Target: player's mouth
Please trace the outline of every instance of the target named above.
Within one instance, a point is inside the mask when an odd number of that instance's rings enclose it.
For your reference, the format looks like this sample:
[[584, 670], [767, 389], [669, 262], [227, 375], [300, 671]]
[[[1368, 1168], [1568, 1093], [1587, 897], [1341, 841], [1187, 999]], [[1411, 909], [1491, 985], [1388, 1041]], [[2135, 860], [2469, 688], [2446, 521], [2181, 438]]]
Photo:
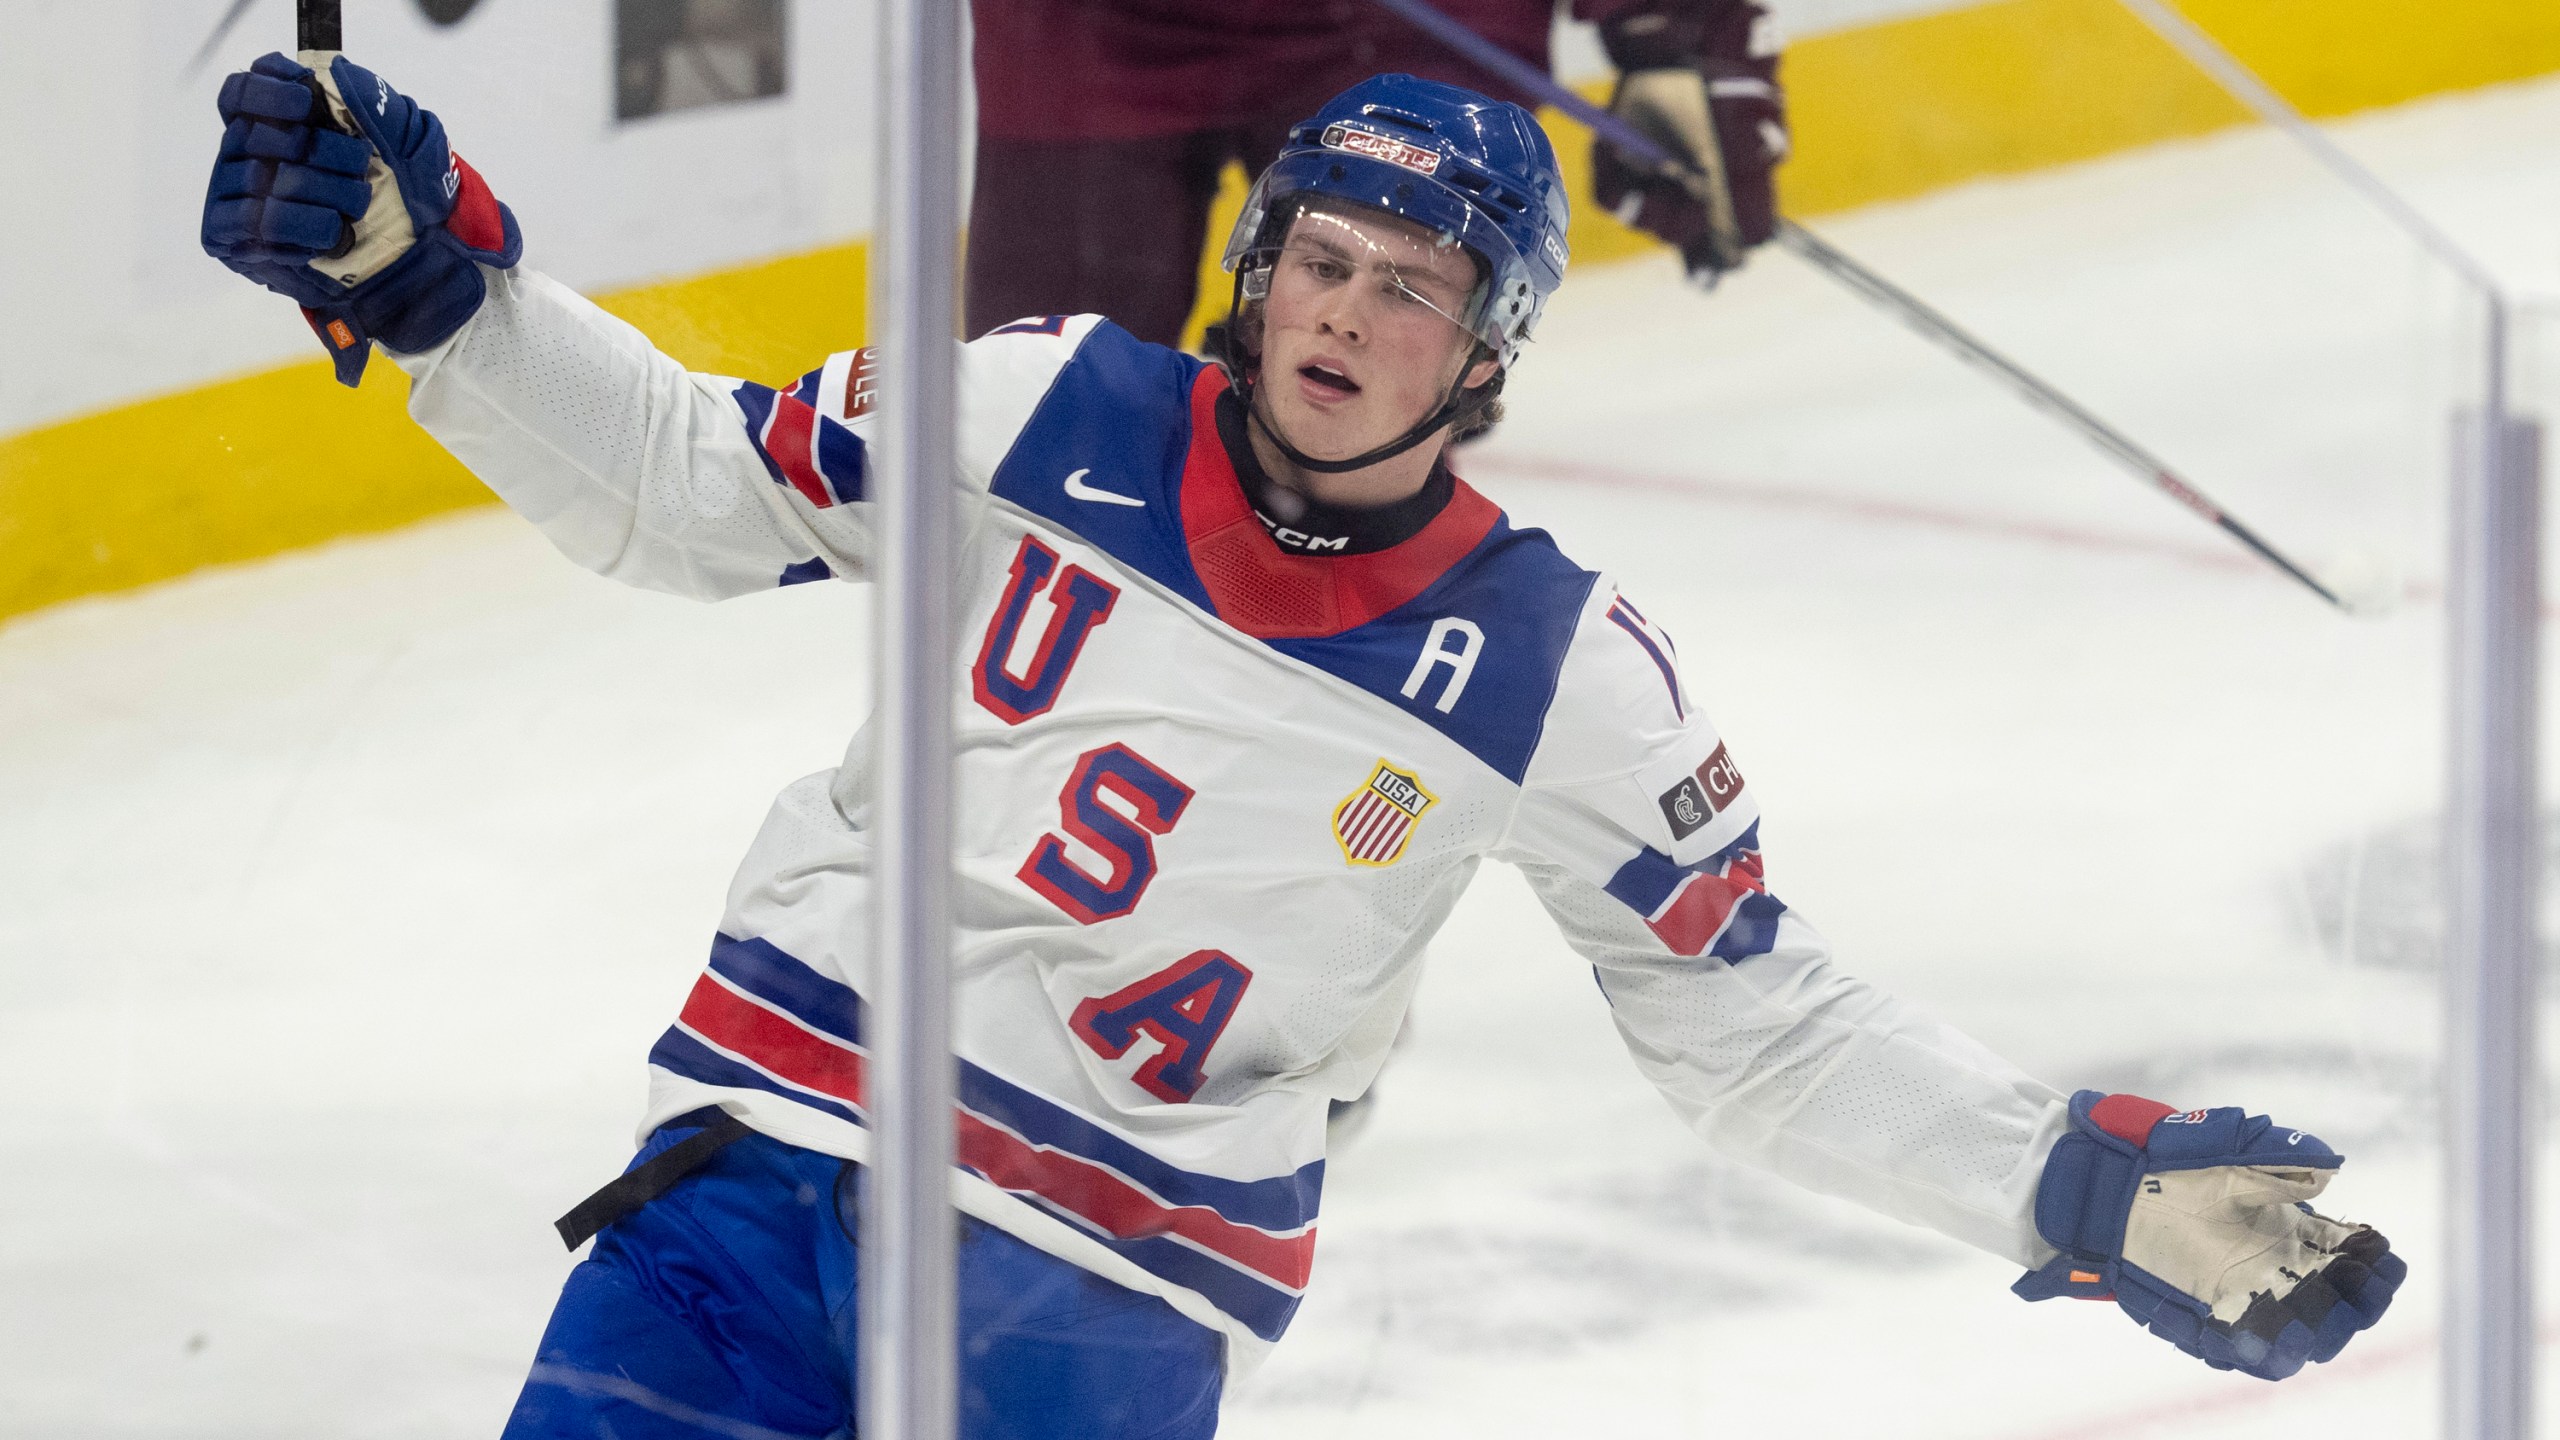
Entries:
[[1311, 362], [1299, 368], [1298, 373], [1304, 381], [1313, 386], [1342, 395], [1357, 395], [1362, 388], [1344, 373], [1323, 364]]

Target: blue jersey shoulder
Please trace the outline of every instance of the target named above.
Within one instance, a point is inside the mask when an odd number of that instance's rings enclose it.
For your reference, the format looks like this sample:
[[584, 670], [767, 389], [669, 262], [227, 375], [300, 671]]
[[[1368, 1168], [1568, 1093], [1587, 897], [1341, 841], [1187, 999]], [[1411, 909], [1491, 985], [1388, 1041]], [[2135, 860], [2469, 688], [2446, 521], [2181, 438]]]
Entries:
[[1140, 340], [1106, 319], [1090, 330], [1024, 426], [991, 481], [993, 493], [1097, 547], [1205, 609], [1210, 605], [1190, 562], [1182, 527], [1180, 493], [1193, 430], [1191, 394], [1206, 361]]
[[1499, 517], [1477, 546], [1413, 599], [1376, 619], [1333, 637], [1270, 640], [1273, 647], [1355, 685], [1447, 736], [1515, 784], [1521, 782], [1539, 741], [1586, 598], [1599, 577], [1564, 556], [1544, 530], [1516, 528]]

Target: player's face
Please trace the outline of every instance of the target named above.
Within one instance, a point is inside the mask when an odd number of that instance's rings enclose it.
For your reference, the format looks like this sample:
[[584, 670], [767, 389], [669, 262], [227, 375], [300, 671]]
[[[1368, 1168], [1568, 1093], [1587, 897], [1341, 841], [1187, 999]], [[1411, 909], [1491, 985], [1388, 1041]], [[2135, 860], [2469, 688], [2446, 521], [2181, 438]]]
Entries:
[[1443, 403], [1465, 367], [1470, 387], [1490, 379], [1498, 364], [1489, 358], [1468, 366], [1475, 339], [1455, 317], [1467, 314], [1479, 279], [1475, 260], [1424, 227], [1382, 215], [1317, 209], [1302, 214], [1291, 227], [1278, 255], [1262, 317], [1260, 394], [1280, 432], [1298, 449], [1319, 459], [1343, 459], [1392, 442]]

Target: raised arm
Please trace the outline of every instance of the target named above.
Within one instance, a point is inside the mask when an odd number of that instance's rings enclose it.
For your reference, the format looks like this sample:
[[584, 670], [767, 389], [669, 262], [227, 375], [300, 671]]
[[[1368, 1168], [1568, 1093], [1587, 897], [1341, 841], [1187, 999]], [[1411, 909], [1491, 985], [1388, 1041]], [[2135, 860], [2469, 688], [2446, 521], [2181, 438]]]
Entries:
[[632, 327], [546, 277], [522, 269], [491, 275], [487, 301], [461, 331], [424, 353], [392, 356], [414, 379], [409, 413], [574, 562], [629, 584], [714, 600], [799, 580], [862, 575], [869, 546], [866, 422], [846, 411], [864, 356], [839, 355], [786, 391], [686, 370]]
[[[557, 283], [521, 267], [517, 222], [448, 143], [440, 120], [341, 55], [318, 69], [272, 54], [226, 82], [219, 103], [227, 126], [206, 204], [202, 244], [228, 267], [298, 302], [350, 385], [378, 344], [412, 376], [411, 415], [577, 563], [634, 585], [710, 600], [824, 576], [859, 577], [866, 566], [869, 372], [865, 351], [839, 353], [786, 389], [687, 371], [636, 330]], [[960, 484], [974, 499], [1053, 377], [1094, 324], [1088, 316], [1003, 327], [962, 351]]]

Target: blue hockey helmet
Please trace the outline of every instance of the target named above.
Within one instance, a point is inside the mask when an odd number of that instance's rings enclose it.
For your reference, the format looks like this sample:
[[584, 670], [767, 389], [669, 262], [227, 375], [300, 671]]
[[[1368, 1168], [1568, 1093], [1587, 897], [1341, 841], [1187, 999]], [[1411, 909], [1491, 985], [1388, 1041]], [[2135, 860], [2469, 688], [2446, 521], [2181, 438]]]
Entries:
[[1399, 73], [1375, 76], [1339, 94], [1290, 131], [1277, 159], [1256, 179], [1225, 250], [1222, 265], [1238, 276], [1238, 302], [1259, 298], [1255, 259], [1275, 253], [1303, 203], [1318, 196], [1345, 201], [1424, 226], [1463, 247], [1482, 264], [1485, 282], [1468, 301], [1468, 313], [1451, 317], [1485, 344], [1507, 370], [1567, 268], [1568, 202], [1553, 147], [1530, 111], [1459, 87]]

